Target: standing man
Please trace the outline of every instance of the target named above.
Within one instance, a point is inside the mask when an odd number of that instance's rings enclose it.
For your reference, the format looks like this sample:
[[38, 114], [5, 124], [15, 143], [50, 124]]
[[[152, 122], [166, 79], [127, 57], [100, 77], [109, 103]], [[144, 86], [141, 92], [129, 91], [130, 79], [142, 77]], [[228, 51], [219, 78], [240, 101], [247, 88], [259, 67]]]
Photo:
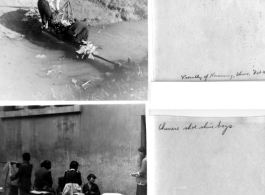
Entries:
[[98, 187], [97, 184], [94, 183], [96, 178], [97, 177], [93, 174], [89, 174], [87, 177], [88, 183], [85, 184], [82, 189], [82, 193], [84, 193], [86, 195], [100, 195], [100, 192]]
[[54, 0], [38, 0], [38, 4], [37, 2], [39, 12], [40, 14], [43, 26], [43, 28], [48, 29], [49, 24], [52, 24], [53, 22], [54, 17], [54, 13], [52, 12], [51, 7], [55, 8], [54, 7], [53, 4], [52, 4]]
[[32, 163], [31, 165], [30, 162], [30, 155], [29, 153], [25, 153], [22, 155], [23, 163], [19, 166], [18, 171], [18, 172], [13, 175], [10, 176], [11, 181], [18, 179], [18, 186], [20, 193], [20, 195], [29, 195], [31, 187], [31, 175], [33, 167]]
[[138, 149], [140, 161], [140, 166], [139, 164], [140, 169], [139, 172], [135, 173], [133, 173], [130, 175], [136, 177], [137, 186], [136, 195], [147, 195], [147, 163], [146, 152], [146, 148], [142, 146]]

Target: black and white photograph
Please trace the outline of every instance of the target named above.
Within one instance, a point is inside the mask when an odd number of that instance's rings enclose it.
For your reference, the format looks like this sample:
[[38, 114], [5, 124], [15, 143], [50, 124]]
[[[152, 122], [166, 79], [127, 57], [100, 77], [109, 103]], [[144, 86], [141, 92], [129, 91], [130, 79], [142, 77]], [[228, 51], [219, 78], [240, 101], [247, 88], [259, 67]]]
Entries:
[[0, 106], [0, 167], [1, 171], [0, 180], [0, 195], [102, 195], [147, 195], [147, 156], [146, 133], [146, 117], [144, 104], [100, 104], [98, 105], [62, 105], [52, 106], [48, 105], [26, 106]]
[[264, 91], [265, 71], [265, 1], [257, 0], [202, 0], [198, 1], [186, 0], [149, 1], [145, 0], [0, 0], [0, 178], [0, 195], [265, 195], [265, 95]]
[[0, 52], [1, 60], [0, 90], [1, 90], [0, 100], [35, 101], [67, 101], [128, 100], [147, 101], [148, 82], [148, 0], [16, 0], [12, 1], [2, 0], [0, 4], [0, 36], [1, 48]]

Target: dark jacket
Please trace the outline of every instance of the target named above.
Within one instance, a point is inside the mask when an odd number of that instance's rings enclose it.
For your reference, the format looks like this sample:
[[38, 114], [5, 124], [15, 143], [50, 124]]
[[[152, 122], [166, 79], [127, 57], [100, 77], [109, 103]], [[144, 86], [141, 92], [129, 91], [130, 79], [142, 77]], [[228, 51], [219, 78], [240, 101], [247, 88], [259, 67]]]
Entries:
[[31, 188], [31, 172], [32, 174], [33, 165], [28, 162], [23, 162], [20, 166], [17, 173], [13, 176], [11, 177], [11, 181], [18, 179], [18, 187], [21, 189], [30, 190]]
[[42, 190], [44, 189], [51, 188], [53, 184], [51, 172], [46, 169], [47, 168], [42, 167], [38, 169], [35, 173], [35, 177], [34, 188], [38, 190]]
[[84, 193], [86, 195], [91, 195], [91, 192], [94, 192], [93, 195], [100, 195], [100, 192], [98, 187], [97, 184], [93, 183], [91, 183], [91, 188], [90, 190], [88, 184], [85, 184], [82, 189], [82, 193]]
[[52, 22], [53, 18], [53, 14], [50, 8], [49, 3], [45, 0], [38, 0], [38, 4], [37, 2], [39, 12], [42, 20], [43, 25], [48, 21]]
[[69, 28], [76, 34], [82, 33], [81, 32], [82, 30], [87, 27], [87, 24], [85, 22], [81, 21], [77, 21]]
[[68, 32], [68, 36], [70, 36], [70, 39], [75, 42], [78, 43], [80, 43], [82, 40], [87, 41], [88, 41], [89, 33], [89, 28], [85, 22], [81, 21], [79, 21], [75, 22], [69, 29]]
[[76, 183], [80, 185], [82, 185], [81, 174], [80, 172], [73, 169], [72, 169], [65, 171], [64, 178], [64, 182], [65, 184], [70, 183]]

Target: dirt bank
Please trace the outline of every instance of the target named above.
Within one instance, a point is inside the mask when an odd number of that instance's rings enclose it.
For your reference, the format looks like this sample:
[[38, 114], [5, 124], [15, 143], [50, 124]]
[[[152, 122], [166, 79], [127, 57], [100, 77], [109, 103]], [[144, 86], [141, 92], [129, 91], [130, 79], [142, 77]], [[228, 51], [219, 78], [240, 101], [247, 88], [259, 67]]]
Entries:
[[[121, 20], [115, 16], [115, 20], [111, 21], [113, 18], [105, 14], [107, 9], [111, 12], [121, 12], [121, 9], [112, 10], [114, 1], [110, 1], [109, 4], [99, 1], [93, 3], [92, 1], [82, 1], [86, 4], [93, 4], [93, 7], [98, 9], [98, 15], [96, 11], [91, 12], [91, 7], [84, 8], [84, 15], [78, 10], [79, 16], [75, 18], [79, 18], [88, 17], [94, 22], [90, 29], [90, 39], [96, 46], [100, 46], [99, 55], [116, 62], [119, 61], [125, 64], [129, 56], [132, 62], [129, 69], [125, 69], [117, 73], [113, 71], [113, 65], [100, 60], [87, 60], [77, 59], [75, 53], [75, 49], [44, 33], [33, 33], [32, 28], [39, 27], [40, 23], [31, 24], [21, 21], [28, 10], [27, 6], [31, 6], [36, 5], [36, 1], [25, 0], [21, 1], [17, 1], [12, 2], [4, 1], [1, 4], [5, 3], [5, 7], [0, 7], [0, 42], [3, 47], [0, 48], [1, 65], [0, 86], [0, 90], [4, 92], [0, 96], [0, 100], [147, 100], [147, 94], [147, 20], [135, 20], [110, 24], [111, 22]], [[75, 1], [73, 7], [77, 10], [81, 1]], [[92, 19], [100, 14], [105, 15], [99, 19]], [[14, 6], [23, 7], [22, 9], [7, 7]], [[87, 82], [85, 89], [80, 86]], [[90, 12], [85, 11], [90, 8]], [[101, 4], [101, 13], [99, 8]]]
[[[142, 19], [147, 19], [147, 0], [129, 0], [131, 1], [125, 0], [90, 0], [84, 1], [78, 0], [76, 1], [71, 1], [72, 7], [73, 7], [74, 17], [81, 19], [85, 17], [89, 18], [92, 24], [102, 24], [111, 23], [123, 21]], [[63, 4], [64, 2], [60, 3]]]

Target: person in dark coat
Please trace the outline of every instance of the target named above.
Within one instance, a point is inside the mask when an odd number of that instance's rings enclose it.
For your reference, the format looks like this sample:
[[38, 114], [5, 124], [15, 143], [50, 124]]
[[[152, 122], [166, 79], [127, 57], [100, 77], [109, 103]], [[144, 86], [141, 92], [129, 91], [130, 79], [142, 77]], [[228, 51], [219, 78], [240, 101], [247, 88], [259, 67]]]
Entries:
[[10, 176], [10, 180], [13, 181], [17, 179], [18, 179], [18, 186], [20, 193], [20, 195], [29, 195], [31, 187], [31, 175], [33, 167], [32, 163], [31, 165], [30, 162], [30, 154], [28, 153], [24, 153], [22, 156], [23, 162], [19, 167], [17, 172], [13, 175]]
[[82, 189], [82, 193], [84, 193], [86, 195], [100, 195], [100, 192], [98, 187], [97, 184], [94, 183], [96, 178], [97, 177], [93, 174], [89, 174], [87, 177], [88, 183], [85, 184]]
[[88, 41], [89, 33], [88, 20], [86, 18], [82, 21], [78, 21], [78, 19], [69, 29], [67, 33], [68, 36], [70, 40], [76, 43], [81, 44], [83, 41], [83, 43], [87, 43]]
[[45, 160], [40, 164], [40, 168], [35, 172], [35, 176], [34, 189], [38, 191], [52, 191], [52, 187], [53, 183], [52, 177], [50, 169], [51, 169], [51, 162], [47, 160]]
[[47, 0], [38, 0], [38, 4], [37, 2], [39, 12], [40, 14], [43, 26], [43, 27], [47, 29], [49, 25], [51, 25], [53, 22], [54, 15], [50, 7], [49, 1]]
[[64, 178], [64, 182], [65, 184], [70, 183], [75, 183], [79, 185], [80, 186], [82, 185], [81, 174], [78, 170], [78, 166], [79, 166], [78, 162], [74, 161], [73, 160], [70, 164], [70, 169], [66, 171], [65, 170]]

